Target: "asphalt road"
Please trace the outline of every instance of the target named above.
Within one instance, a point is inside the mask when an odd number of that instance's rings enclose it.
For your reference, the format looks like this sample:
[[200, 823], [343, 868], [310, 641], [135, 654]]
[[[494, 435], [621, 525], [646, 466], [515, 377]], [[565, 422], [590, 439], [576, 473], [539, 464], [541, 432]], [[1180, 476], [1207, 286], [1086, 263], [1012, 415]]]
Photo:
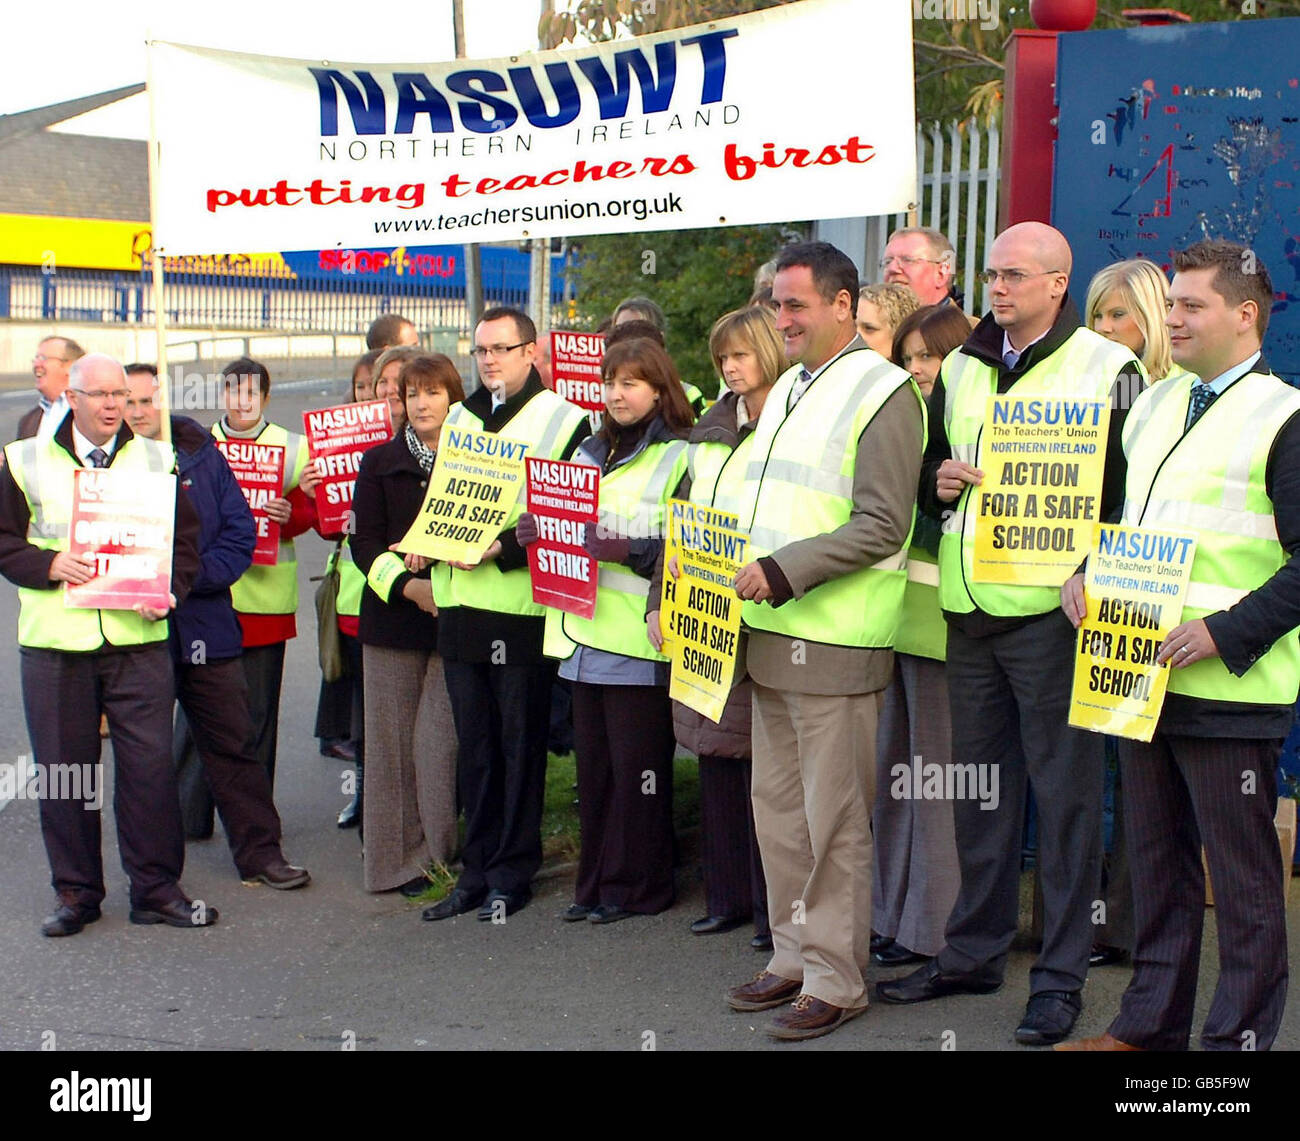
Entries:
[[[557, 917], [571, 899], [571, 874], [566, 868], [544, 872], [531, 905], [498, 926], [470, 916], [430, 925], [401, 896], [364, 893], [357, 833], [335, 828], [344, 765], [320, 757], [312, 733], [318, 681], [309, 577], [323, 566], [327, 545], [313, 535], [299, 541], [302, 635], [290, 643], [286, 665], [276, 792], [289, 857], [310, 867], [315, 881], [305, 890], [285, 893], [240, 885], [222, 836], [189, 846], [183, 883], [189, 894], [221, 909], [218, 925], [191, 931], [128, 925], [126, 891], [111, 823], [105, 826], [107, 897], [103, 919], [74, 938], [47, 940], [38, 931], [52, 900], [35, 803], [18, 799], [0, 810], [0, 1028], [0, 1049], [35, 1050], [52, 1043], [60, 1050], [336, 1050], [352, 1041], [358, 1050], [597, 1049], [844, 1051], [1022, 1050], [1011, 1039], [1027, 996], [1029, 952], [1013, 952], [1004, 988], [993, 996], [963, 997], [903, 1009], [880, 1004], [829, 1037], [795, 1046], [772, 1043], [763, 1032], [771, 1016], [730, 1013], [721, 1000], [726, 987], [746, 980], [763, 965], [745, 930], [699, 939], [686, 929], [703, 911], [701, 886], [693, 869], [679, 871], [679, 902], [666, 913], [604, 927], [561, 923]], [[17, 672], [15, 590], [0, 583], [0, 623], [9, 667], [0, 676], [0, 762], [29, 752]], [[1130, 972], [1114, 967], [1092, 972], [1079, 1032], [1101, 1033], [1115, 1010]], [[270, 414], [285, 424], [299, 424], [301, 409], [335, 402], [324, 385], [275, 395]], [[1213, 910], [1208, 911], [1197, 1022], [1204, 1018], [1217, 970]], [[1288, 1009], [1276, 1048], [1295, 1049], [1300, 1035], [1294, 1002]], [[0, 395], [0, 423], [16, 418], [27, 403]], [[1300, 915], [1293, 884], [1290, 929], [1294, 947]]]

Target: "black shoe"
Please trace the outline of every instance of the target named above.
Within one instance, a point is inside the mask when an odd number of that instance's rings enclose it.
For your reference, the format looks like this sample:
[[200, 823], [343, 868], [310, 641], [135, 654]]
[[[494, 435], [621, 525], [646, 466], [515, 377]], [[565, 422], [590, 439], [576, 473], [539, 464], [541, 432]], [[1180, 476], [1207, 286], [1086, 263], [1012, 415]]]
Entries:
[[486, 891], [471, 893], [459, 888], [454, 888], [446, 898], [423, 910], [422, 919], [426, 921], [437, 921], [463, 914], [477, 908], [485, 897]]
[[1030, 995], [1024, 1017], [1015, 1032], [1015, 1040], [1022, 1045], [1045, 1046], [1060, 1042], [1069, 1035], [1082, 1008], [1081, 998], [1079, 992], [1045, 991]]
[[941, 973], [936, 961], [932, 960], [913, 972], [900, 978], [877, 983], [875, 990], [876, 996], [883, 1001], [900, 1004], [910, 1004], [962, 993], [985, 994], [997, 991], [1002, 985], [1002, 977], [989, 971], [945, 976]]
[[704, 935], [729, 932], [750, 921], [748, 916], [731, 917], [710, 915], [697, 920], [690, 924], [690, 931], [696, 935]]
[[395, 889], [406, 898], [417, 898], [425, 892], [431, 885], [431, 881], [426, 875], [420, 875], [400, 885]]
[[631, 917], [636, 914], [617, 905], [607, 904], [600, 904], [593, 908], [588, 916], [588, 921], [594, 924], [604, 924], [613, 923]]
[[893, 938], [872, 932], [870, 936], [869, 950], [873, 955], [883, 950], [894, 942]]
[[505, 892], [493, 889], [487, 896], [477, 911], [477, 920], [488, 921], [514, 914], [526, 906], [531, 901], [531, 892], [526, 889], [515, 893]]
[[765, 952], [773, 952], [774, 946], [771, 934], [769, 933], [765, 935], [755, 935], [750, 941], [750, 947], [756, 951]]
[[246, 878], [247, 881], [260, 882], [278, 890], [290, 890], [306, 886], [311, 878], [307, 869], [292, 865], [282, 859], [269, 865], [260, 872]]
[[1090, 967], [1100, 967], [1126, 963], [1129, 958], [1129, 952], [1122, 948], [1098, 944], [1093, 947], [1089, 960]]
[[924, 962], [928, 962], [932, 957], [909, 949], [896, 941], [891, 941], [887, 946], [873, 953], [873, 959], [879, 964], [892, 967]]
[[586, 920], [593, 909], [584, 905], [573, 903], [561, 914], [560, 918], [565, 922], [575, 922]]
[[55, 912], [43, 920], [41, 928], [42, 934], [47, 937], [63, 937], [77, 934], [88, 924], [100, 920], [102, 912], [98, 906], [83, 905], [60, 903]]
[[201, 905], [197, 908], [191, 901], [181, 898], [150, 908], [132, 908], [129, 913], [129, 919], [132, 924], [145, 925], [164, 924], [184, 929], [211, 926], [217, 922], [219, 914], [216, 908]]

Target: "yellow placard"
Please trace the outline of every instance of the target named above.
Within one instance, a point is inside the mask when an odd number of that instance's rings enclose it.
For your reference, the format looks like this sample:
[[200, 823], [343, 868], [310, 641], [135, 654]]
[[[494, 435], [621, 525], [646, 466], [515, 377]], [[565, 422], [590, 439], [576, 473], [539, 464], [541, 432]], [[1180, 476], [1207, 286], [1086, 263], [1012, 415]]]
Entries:
[[1074, 727], [1149, 742], [1153, 737], [1168, 686], [1170, 664], [1156, 665], [1157, 650], [1171, 629], [1180, 624], [1197, 540], [1193, 535], [1116, 525], [1098, 525], [1085, 576], [1086, 615], [1078, 631], [1069, 722]]
[[674, 597], [667, 621], [660, 622], [670, 642], [671, 669], [669, 695], [715, 722], [719, 721], [734, 681], [740, 637], [741, 602], [734, 589], [734, 579], [746, 556], [748, 536], [736, 529], [737, 516], [679, 500], [670, 500], [671, 532], [681, 574], [674, 584]]
[[683, 509], [690, 505], [686, 500], [670, 499], [663, 556], [663, 570], [660, 603], [660, 628], [662, 639], [662, 653], [672, 657], [672, 615], [676, 605], [677, 583], [672, 574], [673, 559], [677, 556], [676, 534], [679, 517]]
[[985, 475], [981, 484], [969, 490], [967, 509], [976, 512], [972, 577], [973, 582], [1060, 587], [1082, 562], [1101, 514], [1100, 506], [1110, 414], [1105, 401], [991, 395], [988, 402], [978, 456]]
[[477, 563], [503, 528], [524, 487], [527, 444], [490, 433], [443, 426], [424, 505], [399, 545], [401, 551], [448, 562]]

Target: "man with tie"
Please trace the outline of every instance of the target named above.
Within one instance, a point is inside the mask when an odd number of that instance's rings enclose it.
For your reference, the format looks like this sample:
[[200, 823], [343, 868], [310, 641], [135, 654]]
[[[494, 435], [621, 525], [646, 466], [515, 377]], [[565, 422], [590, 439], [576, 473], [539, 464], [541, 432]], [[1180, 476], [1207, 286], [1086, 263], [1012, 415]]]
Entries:
[[[1135, 401], [1123, 441], [1129, 465], [1123, 523], [1195, 534], [1197, 543], [1182, 620], [1163, 641], [1156, 660], [1171, 667], [1166, 700], [1151, 743], [1120, 739], [1126, 837], [1134, 868], [1135, 969], [1118, 1014], [1104, 1035], [1057, 1048], [1086, 1050], [1187, 1050], [1193, 1021], [1204, 912], [1203, 844], [1214, 888], [1221, 974], [1200, 1036], [1203, 1050], [1265, 1050], [1272, 1045], [1283, 1013], [1288, 975], [1283, 871], [1274, 825], [1280, 747], [1291, 726], [1300, 671], [1300, 394], [1273, 375], [1260, 351], [1274, 295], [1269, 273], [1249, 249], [1226, 241], [1203, 241], [1175, 255], [1168, 319], [1174, 361], [1192, 374], [1154, 386]], [[1081, 575], [1062, 589], [1062, 608], [1076, 627], [1085, 614]]]
[[39, 403], [20, 418], [16, 439], [22, 439], [40, 435], [46, 437], [53, 434], [69, 410], [65, 394], [69, 381], [69, 371], [72, 364], [84, 355], [84, 350], [74, 341], [65, 337], [53, 336], [40, 341], [33, 359], [33, 367]]
[[939, 956], [907, 976], [877, 984], [877, 995], [884, 1001], [909, 1004], [957, 993], [986, 993], [999, 989], [1017, 924], [1021, 842], [1027, 784], [1032, 786], [1039, 815], [1038, 862], [1044, 897], [1044, 944], [1030, 975], [1030, 997], [1015, 1039], [1024, 1045], [1048, 1045], [1066, 1037], [1078, 1016], [1092, 942], [1092, 909], [1100, 885], [1103, 738], [1067, 726], [1075, 635], [1059, 609], [1059, 587], [979, 583], [973, 577], [976, 492], [984, 477], [982, 462], [996, 463], [982, 429], [990, 395], [1108, 400], [1111, 409], [1104, 478], [1100, 489], [1102, 518], [1110, 518], [1122, 501], [1124, 466], [1120, 440], [1127, 401], [1141, 368], [1130, 351], [1083, 327], [1067, 292], [1072, 256], [1063, 234], [1044, 223], [1028, 222], [1011, 226], [994, 240], [983, 280], [991, 285], [991, 309], [961, 348], [947, 357], [930, 397], [929, 441], [918, 495], [921, 509], [944, 522], [939, 555], [940, 601], [948, 625], [947, 662], [954, 757], [999, 784], [996, 806], [970, 798], [954, 800], [954, 814], [961, 883]]
[[772, 293], [789, 368], [776, 382], [756, 427], [739, 499], [740, 528], [750, 533], [750, 560], [737, 574], [735, 585], [748, 631], [747, 668], [754, 685], [752, 790], [756, 831], [766, 877], [774, 951], [765, 970], [726, 994], [731, 1009], [747, 1012], [794, 1004], [774, 1018], [768, 1033], [781, 1040], [803, 1040], [829, 1033], [866, 1009], [872, 884], [870, 818], [874, 796], [877, 719], [882, 693], [892, 677], [894, 637], [902, 610], [907, 550], [925, 436], [924, 410], [918, 388], [905, 372], [868, 349], [853, 325], [859, 286], [856, 268], [844, 253], [823, 241], [788, 246], [779, 256]]
[[[41, 928], [46, 937], [72, 936], [100, 917], [104, 894], [99, 805], [67, 792], [75, 785], [103, 790], [99, 776], [101, 711], [108, 714], [116, 772], [114, 803], [121, 859], [130, 884], [130, 922], [188, 927], [209, 926], [217, 920], [217, 909], [186, 897], [179, 884], [185, 849], [170, 748], [174, 688], [166, 611], [65, 608], [62, 583], [84, 584], [94, 577], [96, 563], [68, 552], [75, 471], [82, 466], [164, 474], [176, 471], [172, 448], [137, 436], [122, 421], [127, 386], [121, 365], [110, 357], [94, 353], [73, 363], [67, 393], [70, 411], [52, 435], [19, 440], [7, 446], [0, 476], [0, 572], [20, 588], [19, 638], [24, 709], [43, 792], [40, 802], [41, 826], [58, 903]], [[197, 517], [184, 493], [177, 488], [171, 585], [174, 600], [184, 599], [199, 569]], [[79, 783], [53, 779], [70, 773], [82, 775]]]

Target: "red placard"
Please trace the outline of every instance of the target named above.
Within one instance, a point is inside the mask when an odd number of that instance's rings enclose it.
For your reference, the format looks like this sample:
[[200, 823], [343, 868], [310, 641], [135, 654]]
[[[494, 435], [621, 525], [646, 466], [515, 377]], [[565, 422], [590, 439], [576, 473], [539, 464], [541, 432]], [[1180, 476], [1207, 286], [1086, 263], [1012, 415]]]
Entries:
[[316, 489], [316, 501], [321, 533], [328, 535], [350, 531], [348, 524], [352, 506], [352, 494], [362, 455], [371, 448], [392, 439], [393, 432], [390, 412], [386, 399], [303, 412], [310, 456], [321, 471], [322, 478]]
[[252, 561], [254, 565], [276, 565], [281, 525], [266, 514], [265, 506], [269, 500], [283, 496], [285, 447], [261, 444], [250, 440], [226, 439], [215, 442], [225, 456], [253, 514], [256, 533], [256, 542]]
[[552, 369], [554, 389], [557, 395], [585, 409], [603, 412], [605, 406], [600, 368], [604, 350], [604, 334], [552, 331]]
[[73, 504], [69, 532], [69, 550], [72, 554], [97, 560], [96, 576], [82, 586], [66, 585], [64, 600], [66, 607], [129, 610], [139, 604], [163, 611], [170, 610], [170, 583], [172, 562], [176, 477], [168, 473], [106, 469], [79, 469], [74, 474]]
[[596, 526], [600, 470], [592, 465], [527, 458], [527, 508], [537, 519], [541, 537], [527, 547], [533, 601], [589, 619], [594, 615], [597, 586], [597, 562], [583, 548], [586, 526]]

